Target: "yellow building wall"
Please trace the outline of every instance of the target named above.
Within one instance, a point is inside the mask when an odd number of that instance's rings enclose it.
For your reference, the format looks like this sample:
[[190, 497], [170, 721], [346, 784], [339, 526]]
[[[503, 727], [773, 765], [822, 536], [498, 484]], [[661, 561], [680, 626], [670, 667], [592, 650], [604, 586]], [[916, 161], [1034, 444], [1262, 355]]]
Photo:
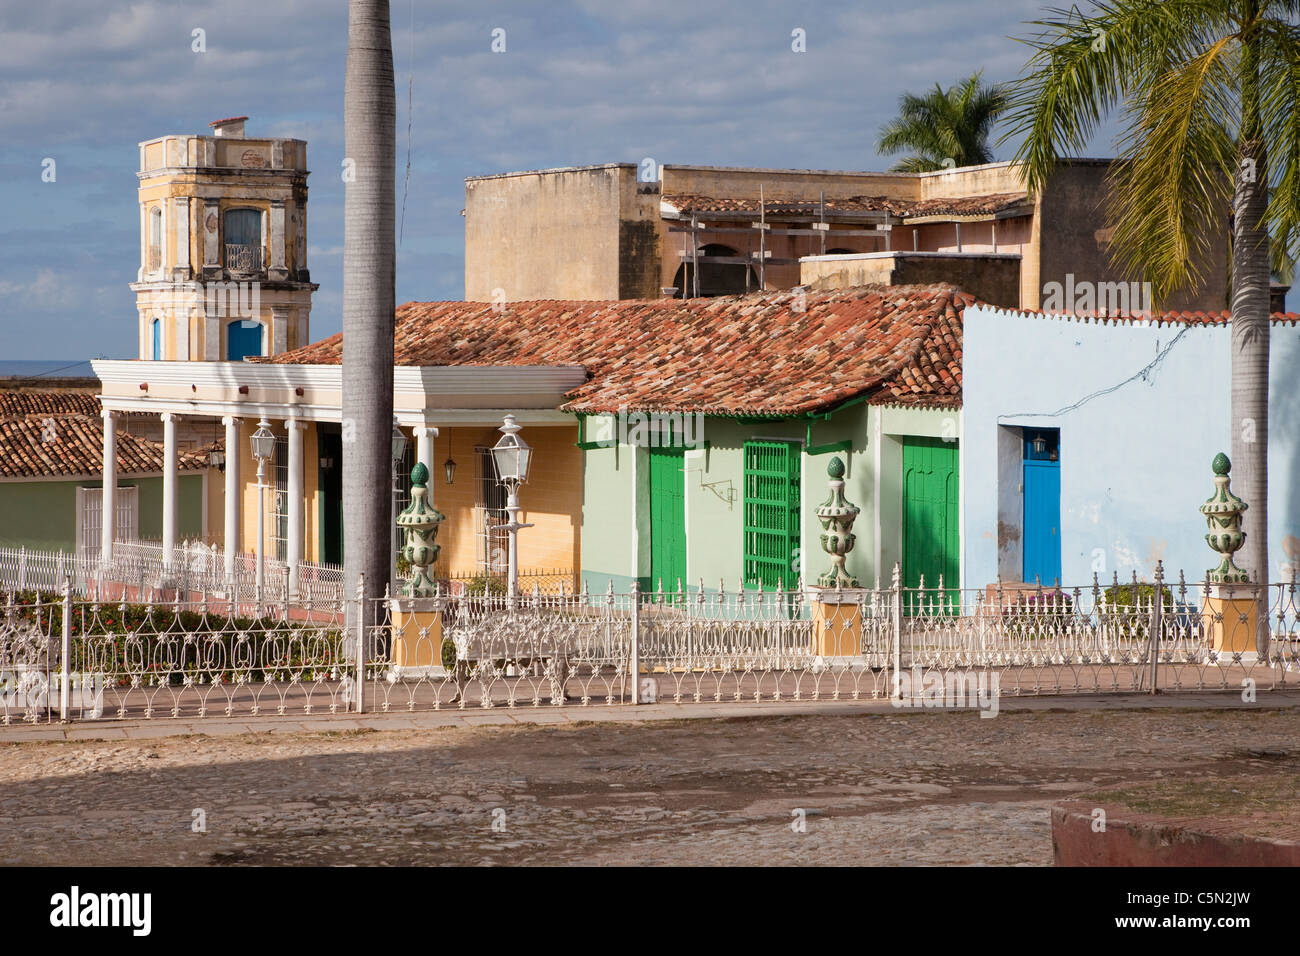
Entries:
[[[526, 428], [524, 435], [536, 454], [529, 482], [520, 490], [521, 520], [536, 525], [519, 533], [519, 567], [521, 571], [548, 570], [575, 571], [580, 567], [580, 531], [582, 500], [582, 458], [576, 425]], [[432, 504], [446, 516], [437, 536], [441, 551], [434, 573], [441, 577], [469, 577], [478, 573], [478, 542], [475, 517], [475, 447], [491, 447], [501, 435], [495, 427], [443, 427], [434, 447], [437, 460], [431, 469]], [[321, 491], [319, 480], [319, 442], [315, 424], [309, 422], [304, 434], [304, 559], [319, 563], [322, 554]], [[256, 463], [251, 454], [250, 438], [257, 424], [246, 419], [241, 423], [238, 453], [241, 469], [243, 550], [254, 554], [256, 547], [257, 512]], [[272, 526], [273, 492], [266, 492], [265, 555], [275, 556]], [[221, 530], [224, 502], [210, 492], [210, 528]], [[457, 462], [454, 484], [446, 485], [443, 464], [449, 456]], [[277, 437], [286, 434], [283, 420], [270, 424]], [[267, 463], [267, 485], [274, 484], [273, 468]]]

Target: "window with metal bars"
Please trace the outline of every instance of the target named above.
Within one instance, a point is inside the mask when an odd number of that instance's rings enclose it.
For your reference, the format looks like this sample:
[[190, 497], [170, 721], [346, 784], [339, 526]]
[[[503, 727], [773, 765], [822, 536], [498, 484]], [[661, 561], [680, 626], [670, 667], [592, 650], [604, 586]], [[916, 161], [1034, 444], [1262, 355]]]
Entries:
[[475, 446], [475, 513], [477, 569], [480, 573], [497, 574], [505, 572], [507, 566], [508, 544], [508, 535], [501, 526], [509, 521], [505, 508], [507, 497], [505, 486], [498, 480], [490, 446]]
[[745, 586], [773, 590], [780, 584], [790, 588], [798, 578], [798, 554], [800, 535], [800, 446], [794, 442], [757, 440], [744, 442], [744, 546], [743, 557]]
[[277, 435], [271, 467], [272, 507], [271, 533], [275, 560], [283, 561], [287, 559], [288, 524], [288, 437]]

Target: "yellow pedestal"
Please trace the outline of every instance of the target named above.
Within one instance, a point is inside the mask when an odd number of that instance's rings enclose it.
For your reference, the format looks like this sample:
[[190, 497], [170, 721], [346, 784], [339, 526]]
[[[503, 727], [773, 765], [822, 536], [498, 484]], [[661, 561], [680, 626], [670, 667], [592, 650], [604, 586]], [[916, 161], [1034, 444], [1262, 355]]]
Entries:
[[1253, 585], [1212, 585], [1203, 610], [1203, 629], [1211, 649], [1222, 654], [1256, 654], [1256, 631], [1258, 623], [1258, 603]]
[[857, 601], [845, 601], [835, 604], [832, 599], [833, 592], [828, 592], [812, 603], [813, 635], [812, 653], [823, 658], [860, 656], [862, 652], [861, 604]]
[[442, 666], [441, 652], [443, 641], [440, 609], [421, 608], [422, 600], [392, 601], [391, 614], [392, 642], [392, 663], [398, 671], [419, 669], [424, 670]]

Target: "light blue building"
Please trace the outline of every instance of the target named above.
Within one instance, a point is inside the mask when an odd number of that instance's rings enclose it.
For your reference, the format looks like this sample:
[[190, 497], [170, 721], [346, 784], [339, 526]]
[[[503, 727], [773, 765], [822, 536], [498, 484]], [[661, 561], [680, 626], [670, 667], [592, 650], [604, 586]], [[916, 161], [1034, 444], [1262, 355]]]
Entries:
[[[979, 588], [995, 581], [1061, 580], [1066, 587], [1089, 585], [1095, 572], [1149, 580], [1158, 559], [1174, 577], [1181, 568], [1190, 581], [1199, 581], [1213, 564], [1197, 509], [1211, 491], [1210, 463], [1216, 452], [1229, 450], [1230, 331], [1222, 316], [1169, 317], [1165, 321], [1109, 320], [1005, 311], [981, 304], [965, 309], [963, 352], [963, 436], [960, 467], [963, 478], [963, 578], [966, 587]], [[1272, 328], [1269, 427], [1269, 574], [1272, 581], [1287, 580], [1300, 559], [1300, 329], [1296, 316], [1275, 316]]]

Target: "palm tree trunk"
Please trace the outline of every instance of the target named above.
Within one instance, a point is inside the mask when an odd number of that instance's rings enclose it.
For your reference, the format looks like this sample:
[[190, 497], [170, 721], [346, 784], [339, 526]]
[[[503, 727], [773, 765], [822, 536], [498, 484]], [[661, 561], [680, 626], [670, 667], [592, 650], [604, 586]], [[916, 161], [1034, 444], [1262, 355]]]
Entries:
[[[1239, 155], [1242, 160], [1235, 175], [1232, 265], [1231, 342], [1231, 450], [1234, 490], [1248, 505], [1243, 525], [1247, 534], [1239, 563], [1258, 584], [1267, 585], [1269, 578], [1267, 530], [1268, 392], [1270, 337], [1270, 270], [1268, 236], [1263, 220], [1267, 202], [1267, 152], [1261, 136], [1258, 46], [1247, 36], [1242, 49], [1242, 132]], [[1261, 656], [1267, 653], [1268, 639], [1267, 587], [1262, 589], [1256, 645]]]
[[344, 578], [347, 597], [355, 595], [359, 575], [364, 572], [367, 598], [381, 597], [390, 574], [389, 535], [395, 291], [394, 200], [395, 129], [396, 119], [389, 0], [350, 0], [344, 111], [345, 129], [345, 218], [342, 309], [343, 339], [342, 381]]

